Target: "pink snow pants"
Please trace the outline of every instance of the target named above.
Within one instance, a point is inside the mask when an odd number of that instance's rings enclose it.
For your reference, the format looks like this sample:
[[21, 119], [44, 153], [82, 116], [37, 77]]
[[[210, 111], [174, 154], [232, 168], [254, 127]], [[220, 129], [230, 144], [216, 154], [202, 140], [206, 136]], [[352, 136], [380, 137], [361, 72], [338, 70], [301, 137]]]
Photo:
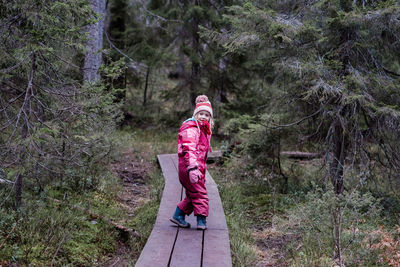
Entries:
[[[204, 173], [203, 176], [197, 183], [193, 184], [190, 182], [188, 172], [187, 174], [186, 167], [181, 166], [181, 159], [179, 165], [179, 179], [181, 183], [185, 189], [186, 193], [186, 197], [182, 201], [178, 203], [178, 206], [185, 214], [190, 215], [193, 211], [195, 216], [202, 215], [208, 217], [209, 211], [209, 200], [207, 192], [205, 185], [205, 177]], [[183, 166], [185, 164], [182, 162]]]

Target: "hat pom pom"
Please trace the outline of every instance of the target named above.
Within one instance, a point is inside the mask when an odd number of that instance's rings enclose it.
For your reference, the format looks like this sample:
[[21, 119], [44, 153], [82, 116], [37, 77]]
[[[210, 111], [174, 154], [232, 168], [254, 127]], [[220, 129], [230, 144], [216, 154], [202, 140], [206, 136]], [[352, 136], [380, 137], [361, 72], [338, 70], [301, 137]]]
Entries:
[[201, 95], [197, 96], [195, 103], [196, 101], [196, 104], [201, 103], [209, 102], [208, 97], [205, 95]]

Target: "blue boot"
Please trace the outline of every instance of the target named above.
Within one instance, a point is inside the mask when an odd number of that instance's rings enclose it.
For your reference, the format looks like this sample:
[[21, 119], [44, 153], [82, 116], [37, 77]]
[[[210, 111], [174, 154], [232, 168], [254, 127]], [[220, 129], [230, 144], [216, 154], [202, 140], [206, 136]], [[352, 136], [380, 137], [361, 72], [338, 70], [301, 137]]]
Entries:
[[176, 224], [181, 227], [186, 228], [190, 228], [190, 224], [184, 220], [186, 214], [181, 210], [177, 207], [175, 212], [173, 216], [170, 220], [172, 222]]
[[206, 217], [202, 215], [197, 215], [197, 230], [206, 230], [207, 228], [206, 221]]

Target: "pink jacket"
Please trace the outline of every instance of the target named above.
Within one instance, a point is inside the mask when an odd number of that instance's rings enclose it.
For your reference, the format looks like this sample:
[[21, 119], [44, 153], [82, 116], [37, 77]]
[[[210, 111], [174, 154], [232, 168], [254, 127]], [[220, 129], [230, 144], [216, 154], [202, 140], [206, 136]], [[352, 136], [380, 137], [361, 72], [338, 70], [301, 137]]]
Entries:
[[179, 167], [180, 171], [186, 172], [193, 168], [198, 168], [203, 175], [203, 180], [206, 172], [206, 161], [209, 149], [211, 134], [207, 134], [205, 131], [200, 129], [198, 122], [193, 118], [185, 121], [182, 125], [179, 132], [178, 139], [178, 145]]

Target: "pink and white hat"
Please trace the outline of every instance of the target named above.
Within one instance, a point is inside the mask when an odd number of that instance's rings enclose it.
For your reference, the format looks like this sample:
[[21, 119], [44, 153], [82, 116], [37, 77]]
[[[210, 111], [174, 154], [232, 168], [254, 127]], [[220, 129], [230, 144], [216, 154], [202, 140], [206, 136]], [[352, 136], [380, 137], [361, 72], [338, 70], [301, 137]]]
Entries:
[[205, 95], [198, 95], [196, 99], [196, 106], [193, 114], [193, 118], [198, 112], [202, 111], [206, 111], [210, 113], [212, 118], [213, 116], [213, 112], [211, 104], [207, 96]]

